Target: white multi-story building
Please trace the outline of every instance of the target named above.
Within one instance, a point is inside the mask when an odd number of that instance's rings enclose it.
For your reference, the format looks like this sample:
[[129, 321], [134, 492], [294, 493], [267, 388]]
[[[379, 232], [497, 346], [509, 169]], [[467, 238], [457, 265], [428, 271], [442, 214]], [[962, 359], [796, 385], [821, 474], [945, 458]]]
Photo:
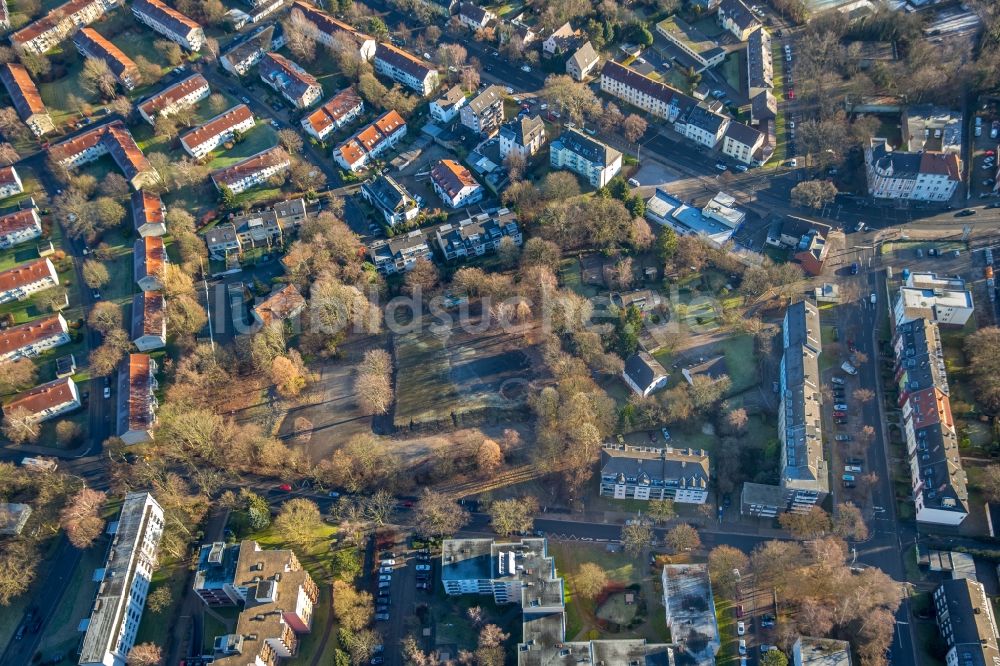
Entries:
[[673, 123], [698, 105], [699, 101], [665, 84], [654, 80], [608, 59], [601, 71], [600, 83], [602, 92], [614, 96], [655, 116]]
[[35, 293], [59, 285], [58, 275], [50, 259], [46, 258], [41, 258], [36, 260], [18, 265], [0, 273], [0, 303], [5, 303], [17, 300], [23, 300]]
[[383, 114], [373, 123], [363, 128], [359, 132], [336, 148], [333, 154], [335, 161], [341, 166], [349, 171], [356, 172], [368, 166], [372, 161], [397, 144], [407, 134], [407, 126], [402, 117], [393, 109]]
[[120, 367], [118, 375], [117, 394], [117, 435], [126, 444], [138, 444], [152, 441], [158, 403], [155, 392], [159, 386], [155, 376], [157, 365], [148, 354], [129, 354]]
[[673, 448], [639, 447], [617, 444], [605, 444], [601, 454], [600, 495], [617, 499], [660, 500], [670, 500], [681, 503], [704, 504], [708, 498], [709, 458], [705, 451]]
[[114, 8], [124, 5], [124, 0], [72, 0], [60, 6], [50, 9], [40, 18], [10, 35], [10, 40], [15, 50], [31, 54], [42, 55], [70, 36], [81, 27], [86, 26], [97, 21]]
[[666, 623], [673, 642], [684, 646], [686, 662], [695, 666], [714, 666], [721, 643], [710, 576], [707, 563], [693, 564], [664, 564], [661, 576]]
[[215, 171], [210, 175], [217, 189], [228, 188], [232, 193], [237, 194], [266, 182], [271, 178], [288, 170], [291, 164], [288, 154], [281, 148], [276, 146], [262, 151], [231, 166]]
[[282, 55], [272, 52], [264, 55], [258, 65], [259, 74], [262, 81], [281, 94], [297, 109], [306, 109], [321, 99], [323, 90], [317, 79], [296, 63]]
[[716, 41], [709, 38], [696, 28], [688, 24], [678, 16], [670, 16], [656, 24], [656, 32], [683, 52], [697, 64], [697, 71], [702, 71], [720, 64], [725, 60], [726, 52]]
[[211, 90], [207, 80], [200, 74], [195, 74], [170, 86], [140, 102], [137, 107], [140, 114], [150, 125], [154, 125], [157, 117], [170, 115], [195, 105], [210, 94]]
[[144, 155], [129, 131], [121, 120], [115, 120], [51, 146], [48, 150], [50, 158], [57, 164], [67, 169], [74, 169], [110, 154], [130, 185], [136, 190], [160, 181], [160, 177]]
[[487, 87], [461, 108], [460, 115], [462, 124], [470, 129], [483, 135], [489, 137], [497, 132], [504, 119], [504, 89], [498, 85], [492, 85]]
[[546, 141], [545, 125], [540, 116], [530, 116], [524, 115], [501, 126], [499, 134], [499, 141], [500, 157], [505, 158], [514, 151], [526, 160], [533, 156], [539, 151]]
[[69, 330], [66, 321], [59, 313], [40, 319], [36, 320], [0, 331], [0, 361], [14, 360], [27, 357], [33, 357], [51, 348], [70, 342]]
[[727, 125], [722, 138], [721, 152], [748, 166], [754, 161], [754, 157], [763, 146], [765, 135], [758, 130], [742, 123], [731, 121]]
[[132, 11], [137, 20], [190, 51], [199, 52], [204, 43], [205, 39], [204, 31], [198, 23], [159, 0], [134, 0], [132, 4]]
[[42, 232], [41, 220], [35, 208], [22, 209], [0, 216], [0, 250], [41, 237]]
[[420, 210], [420, 205], [404, 186], [388, 175], [379, 175], [361, 185], [361, 196], [383, 214], [386, 224], [390, 227], [406, 224], [416, 219]]
[[966, 577], [943, 581], [933, 593], [937, 625], [948, 649], [945, 658], [945, 666], [994, 666], [1000, 663], [1000, 646], [998, 642], [998, 629], [992, 603], [982, 583]]
[[364, 110], [364, 102], [353, 87], [348, 87], [338, 93], [323, 105], [302, 119], [300, 124], [307, 133], [322, 141], [331, 133], [345, 127], [361, 115]]
[[274, 34], [275, 28], [272, 24], [260, 28], [248, 37], [221, 55], [219, 60], [222, 67], [235, 76], [245, 76], [274, 45]]
[[10, 95], [13, 104], [23, 122], [27, 125], [34, 135], [38, 137], [55, 130], [55, 126], [48, 112], [34, 83], [25, 67], [18, 63], [7, 63], [0, 66], [0, 79]]
[[4, 413], [8, 416], [21, 413], [25, 414], [30, 422], [36, 423], [48, 420], [74, 410], [81, 406], [80, 394], [74, 381], [67, 376], [35, 387], [14, 397], [4, 404]]
[[675, 130], [694, 142], [709, 148], [713, 148], [718, 144], [730, 123], [728, 118], [712, 111], [704, 106], [698, 105], [691, 109], [684, 117], [677, 120], [674, 124]]
[[144, 609], [153, 573], [156, 567], [159, 548], [164, 529], [164, 516], [162, 508], [148, 492], [132, 492], [125, 497], [102, 574], [97, 596], [80, 650], [79, 666], [126, 666], [128, 655], [133, 646]]
[[439, 97], [430, 103], [430, 113], [433, 118], [441, 123], [447, 124], [452, 122], [466, 103], [468, 99], [464, 91], [461, 86], [455, 85], [450, 88]]
[[905, 199], [921, 201], [950, 201], [961, 179], [961, 161], [957, 153], [931, 151], [913, 152], [893, 151], [884, 138], [872, 138], [865, 150], [865, 160], [869, 194], [876, 198]]
[[403, 235], [398, 235], [386, 240], [379, 240], [368, 246], [367, 250], [377, 270], [384, 274], [392, 274], [405, 272], [411, 270], [419, 259], [430, 259], [432, 255], [427, 235], [418, 229]]
[[603, 187], [620, 172], [622, 164], [622, 154], [617, 150], [574, 129], [566, 129], [550, 146], [550, 163], [554, 168], [570, 170], [584, 177], [595, 188]]
[[75, 33], [72, 40], [77, 49], [84, 57], [104, 62], [123, 88], [129, 92], [142, 82], [138, 67], [134, 61], [109, 40], [92, 28], [84, 27]]
[[385, 76], [418, 93], [422, 96], [427, 96], [437, 87], [439, 79], [437, 69], [431, 64], [427, 63], [403, 50], [384, 42], [378, 45], [375, 52], [374, 61], [375, 71], [379, 74]]
[[910, 273], [901, 287], [899, 295], [893, 307], [893, 314], [897, 325], [918, 319], [926, 319], [938, 324], [963, 326], [974, 313], [973, 297], [964, 280], [959, 277], [940, 277], [933, 273], [921, 273]]
[[253, 114], [245, 104], [240, 104], [211, 119], [202, 125], [181, 136], [181, 144], [186, 153], [197, 159], [203, 158], [219, 146], [233, 139], [236, 134], [246, 132], [253, 128], [256, 124]]
[[731, 33], [739, 41], [747, 41], [753, 31], [761, 27], [761, 23], [747, 5], [741, 0], [721, 0], [717, 10], [717, 18], [720, 26]]
[[372, 36], [359, 32], [349, 25], [307, 3], [300, 0], [296, 0], [292, 4], [290, 15], [293, 23], [303, 28], [305, 33], [317, 42], [330, 49], [337, 50], [344, 48], [353, 48], [363, 60], [370, 61], [375, 55], [377, 47], [376, 40]]
[[15, 167], [11, 165], [12, 166], [0, 167], [0, 199], [6, 198], [23, 192], [23, 185]]
[[482, 200], [485, 190], [474, 178], [469, 170], [454, 160], [446, 159], [439, 161], [431, 170], [431, 181], [434, 190], [449, 207], [456, 208], [472, 205]]
[[499, 249], [503, 238], [509, 238], [517, 247], [522, 244], [523, 237], [516, 220], [516, 214], [504, 207], [493, 212], [484, 212], [457, 223], [448, 223], [437, 228], [434, 233], [438, 244], [446, 260], [477, 257], [495, 252]]

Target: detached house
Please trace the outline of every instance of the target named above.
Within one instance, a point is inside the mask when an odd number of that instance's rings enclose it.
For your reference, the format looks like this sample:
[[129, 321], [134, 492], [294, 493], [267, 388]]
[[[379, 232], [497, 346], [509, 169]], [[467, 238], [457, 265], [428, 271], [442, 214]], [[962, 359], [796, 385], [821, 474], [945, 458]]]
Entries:
[[160, 197], [146, 190], [140, 190], [132, 194], [131, 201], [131, 208], [134, 228], [140, 237], [153, 236], [162, 236], [166, 234], [165, 211]]
[[282, 148], [276, 146], [260, 152], [228, 167], [215, 171], [211, 175], [213, 182], [218, 190], [226, 186], [232, 193], [238, 194], [246, 190], [266, 182], [271, 178], [288, 170], [291, 164], [289, 156]]
[[19, 176], [13, 165], [5, 167], [0, 167], [0, 200], [23, 192], [23, 185]]
[[504, 110], [503, 106], [504, 90], [500, 85], [490, 85], [468, 103], [460, 109], [461, 124], [486, 137], [491, 136], [497, 132], [504, 119]]
[[306, 303], [305, 299], [294, 285], [290, 284], [271, 294], [253, 308], [252, 313], [254, 319], [259, 325], [264, 326], [279, 322], [285, 321], [297, 316], [305, 309]]
[[258, 64], [263, 55], [272, 49], [275, 29], [274, 25], [269, 25], [260, 29], [249, 37], [221, 55], [220, 63], [225, 70], [236, 76], [242, 77], [248, 73], [254, 66]]
[[553, 168], [568, 169], [586, 178], [591, 185], [596, 188], [602, 187], [620, 172], [622, 164], [622, 154], [615, 149], [574, 129], [567, 129], [550, 145], [550, 161]]
[[430, 103], [430, 115], [439, 122], [445, 124], [451, 123], [459, 113], [462, 108], [467, 102], [467, 98], [461, 86], [455, 84], [437, 99]]
[[453, 160], [445, 159], [438, 162], [431, 170], [431, 179], [434, 190], [449, 207], [456, 208], [471, 205], [480, 201], [484, 195], [484, 189], [473, 177], [469, 170]]
[[361, 185], [361, 191], [362, 197], [382, 213], [387, 225], [391, 227], [404, 224], [417, 218], [421, 206], [414, 197], [399, 182], [387, 175], [379, 175]]
[[163, 293], [154, 291], [144, 291], [134, 294], [132, 308], [131, 337], [138, 350], [142, 352], [163, 348], [166, 343], [167, 330], [166, 325], [166, 305]]
[[761, 23], [746, 4], [740, 0], [722, 0], [718, 6], [717, 17], [720, 26], [731, 33], [740, 41], [746, 41], [753, 31], [761, 27]]
[[162, 276], [167, 260], [166, 252], [162, 238], [158, 236], [149, 236], [135, 240], [134, 247], [134, 280], [142, 291], [157, 291], [163, 289]]
[[42, 233], [41, 221], [35, 208], [19, 210], [0, 216], [0, 249], [5, 249], [40, 237]]
[[195, 74], [170, 86], [140, 102], [137, 107], [140, 114], [150, 125], [154, 125], [158, 116], [168, 116], [195, 105], [210, 94], [211, 90], [207, 81], [201, 74]]
[[0, 79], [5, 87], [19, 116], [37, 138], [55, 130], [55, 126], [43, 102], [37, 89], [28, 72], [24, 66], [18, 63], [7, 63], [0, 66]]
[[499, 136], [500, 157], [505, 158], [512, 152], [516, 152], [527, 160], [538, 152], [546, 141], [545, 125], [539, 115], [519, 117], [501, 126]]
[[253, 114], [245, 104], [240, 104], [211, 119], [204, 124], [183, 135], [180, 140], [182, 146], [186, 153], [197, 159], [205, 157], [213, 150], [225, 143], [232, 140], [236, 134], [248, 131], [254, 127], [256, 123]]
[[136, 19], [189, 51], [199, 52], [205, 40], [204, 31], [199, 24], [160, 0], [134, 0], [132, 4], [132, 11]]
[[124, 443], [129, 445], [149, 442], [153, 440], [153, 428], [156, 422], [155, 410], [159, 406], [155, 395], [158, 385], [155, 375], [158, 366], [148, 354], [128, 354], [119, 369], [117, 389], [117, 433]]
[[374, 37], [364, 34], [312, 5], [300, 0], [295, 0], [292, 4], [290, 14], [293, 22], [300, 26], [309, 37], [330, 49], [339, 50], [345, 48], [352, 48], [364, 61], [371, 61], [376, 53], [377, 45]]
[[124, 0], [71, 0], [64, 4], [50, 9], [40, 18], [10, 35], [9, 39], [15, 50], [26, 53], [41, 55], [53, 48], [70, 36], [81, 27], [86, 26], [100, 19], [108, 12], [124, 4]]
[[306, 132], [322, 142], [331, 133], [345, 127], [361, 115], [364, 110], [364, 102], [353, 87], [348, 87], [338, 93], [322, 106], [305, 117], [301, 121], [301, 125]]
[[261, 80], [282, 95], [298, 109], [305, 109], [317, 102], [322, 97], [322, 87], [316, 79], [299, 65], [287, 58], [276, 53], [267, 53], [262, 58], [258, 66]]
[[142, 80], [136, 63], [109, 40], [92, 28], [86, 27], [74, 34], [73, 41], [77, 49], [84, 57], [104, 62], [120, 84], [125, 90], [130, 91], [136, 87]]
[[363, 128], [356, 134], [336, 148], [333, 155], [336, 162], [349, 171], [356, 172], [366, 167], [375, 159], [398, 143], [406, 134], [407, 128], [404, 120], [396, 111], [392, 110], [383, 114], [373, 123]]
[[463, 25], [473, 30], [478, 30], [484, 28], [492, 21], [496, 19], [496, 15], [486, 9], [471, 2], [464, 2], [459, 5], [458, 16], [459, 22]]
[[644, 351], [639, 351], [631, 355], [625, 362], [623, 376], [627, 385], [638, 395], [646, 397], [665, 386], [669, 377], [664, 367], [648, 353]]
[[543, 55], [550, 56], [558, 55], [569, 52], [575, 49], [579, 43], [579, 32], [573, 29], [571, 25], [567, 22], [561, 26], [548, 36], [543, 42], [542, 47]]
[[565, 70], [567, 74], [577, 81], [582, 81], [587, 78], [599, 63], [599, 57], [589, 40], [588, 40], [573, 53], [566, 62]]
[[59, 278], [54, 266], [49, 258], [42, 258], [21, 264], [0, 273], [0, 303], [23, 300], [35, 293], [59, 285]]
[[0, 332], [0, 361], [16, 360], [20, 358], [36, 356], [49, 349], [68, 343], [70, 339], [68, 326], [61, 314], [55, 314], [47, 317], [9, 328]]
[[79, 391], [74, 381], [69, 377], [57, 379], [35, 387], [25, 392], [18, 394], [4, 405], [4, 413], [9, 416], [19, 412], [26, 412], [29, 421], [33, 423], [43, 422], [79, 408], [81, 404]]
[[419, 59], [405, 51], [383, 41], [375, 50], [374, 62], [375, 72], [399, 83], [423, 96], [427, 96], [437, 87], [439, 79], [437, 70], [434, 66]]

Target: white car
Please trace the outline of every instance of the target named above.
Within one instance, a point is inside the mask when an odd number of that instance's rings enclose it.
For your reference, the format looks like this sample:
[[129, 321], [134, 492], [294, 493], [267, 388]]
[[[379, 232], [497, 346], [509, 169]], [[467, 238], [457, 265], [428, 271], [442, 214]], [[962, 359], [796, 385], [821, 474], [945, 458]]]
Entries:
[[845, 384], [845, 380], [843, 378], [834, 376], [836, 377], [831, 377], [831, 381], [833, 384], [842, 386]]
[[531, 68], [530, 66], [525, 64], [521, 66], [520, 70], [526, 73], [530, 73], [531, 72]]
[[634, 178], [629, 178], [627, 182], [630, 186], [635, 187], [640, 187], [640, 183]]
[[396, 561], [393, 559], [386, 559], [381, 561], [381, 565], [384, 566], [392, 566], [396, 564]]
[[391, 582], [392, 578], [391, 575], [380, 575], [379, 578], [379, 582]]
[[738, 621], [737, 626], [737, 632], [739, 636], [741, 636], [745, 635], [746, 631], [745, 623], [742, 621]]
[[111, 397], [111, 391], [110, 387], [105, 386], [103, 391], [103, 395], [105, 399], [107, 399]]
[[747, 645], [745, 639], [739, 639], [739, 655], [747, 655]]

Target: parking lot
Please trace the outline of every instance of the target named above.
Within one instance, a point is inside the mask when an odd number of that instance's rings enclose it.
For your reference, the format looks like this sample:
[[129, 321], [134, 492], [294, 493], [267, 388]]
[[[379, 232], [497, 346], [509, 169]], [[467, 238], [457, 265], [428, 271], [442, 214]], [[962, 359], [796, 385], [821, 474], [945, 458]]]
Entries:
[[777, 638], [777, 620], [774, 603], [774, 592], [767, 590], [756, 589], [752, 576], [748, 576], [740, 582], [737, 604], [735, 608], [738, 649], [741, 657], [746, 657], [745, 663], [759, 663], [760, 655], [774, 648]]
[[[375, 602], [376, 629], [381, 633], [384, 645], [399, 646], [403, 638], [414, 630], [413, 621], [418, 604], [433, 593], [434, 567], [433, 558], [429, 550], [393, 547], [377, 553], [376, 569], [370, 573], [371, 587]], [[372, 659], [372, 664], [384, 663], [391, 666], [401, 663], [401, 657], [398, 650], [390, 650]]]

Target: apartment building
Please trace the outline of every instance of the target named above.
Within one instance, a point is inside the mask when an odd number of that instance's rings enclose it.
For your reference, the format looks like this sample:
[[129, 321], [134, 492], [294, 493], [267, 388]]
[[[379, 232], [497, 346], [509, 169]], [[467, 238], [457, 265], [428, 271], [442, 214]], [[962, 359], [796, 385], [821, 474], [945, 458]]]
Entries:
[[536, 155], [546, 141], [545, 125], [540, 115], [530, 116], [526, 115], [515, 119], [501, 126], [499, 134], [499, 141], [500, 157], [505, 158], [514, 151], [526, 160]]
[[622, 444], [605, 444], [601, 453], [600, 495], [616, 499], [657, 500], [670, 500], [681, 503], [703, 504], [707, 501], [710, 465], [707, 453], [703, 450], [683, 449], [668, 446], [664, 448], [626, 445]]
[[614, 96], [655, 116], [674, 123], [699, 104], [697, 100], [665, 84], [645, 76], [636, 71], [609, 60], [604, 65], [601, 71], [600, 84], [602, 92]]
[[0, 167], [0, 200], [24, 192], [23, 184], [14, 166]]
[[319, 589], [291, 549], [264, 549], [255, 541], [246, 540], [238, 544], [213, 543], [204, 545], [199, 554], [199, 563], [195, 574], [194, 589], [205, 604], [212, 607], [241, 606], [233, 633], [215, 637], [213, 665], [218, 666], [245, 666], [249, 664], [272, 664], [297, 655], [301, 635], [310, 633], [315, 606], [318, 602]]
[[429, 110], [432, 118], [441, 123], [448, 124], [452, 122], [468, 101], [464, 91], [460, 85], [454, 85], [445, 92], [438, 98], [431, 102]]
[[722, 153], [746, 165], [752, 164], [764, 144], [765, 135], [758, 130], [742, 123], [733, 121], [726, 123], [726, 128], [722, 136], [722, 144], [720, 149]]
[[685, 647], [685, 663], [694, 666], [714, 666], [721, 643], [710, 576], [707, 564], [665, 564], [661, 576], [667, 627], [674, 643]]
[[288, 154], [281, 148], [276, 146], [260, 152], [228, 167], [212, 172], [211, 177], [217, 189], [224, 187], [228, 188], [233, 194], [238, 194], [246, 190], [266, 182], [271, 178], [284, 173], [289, 169], [291, 163]]
[[932, 320], [916, 319], [897, 326], [893, 342], [896, 359], [894, 379], [899, 389], [898, 403], [902, 410], [903, 433], [906, 442], [917, 521], [945, 525], [959, 525], [969, 513], [968, 481], [959, 454], [959, 440], [950, 403], [950, 395], [939, 328]]
[[973, 294], [961, 277], [940, 277], [934, 273], [916, 272], [909, 274], [900, 289], [899, 294], [893, 306], [893, 315], [897, 325], [918, 319], [926, 319], [941, 325], [964, 326], [974, 312]]
[[166, 323], [165, 298], [162, 292], [142, 291], [133, 295], [131, 327], [131, 338], [137, 349], [141, 352], [145, 352], [165, 347], [167, 332]]
[[943, 581], [933, 592], [936, 622], [948, 649], [944, 663], [948, 666], [993, 666], [1000, 663], [1000, 648], [998, 644], [998, 630], [992, 603], [982, 583], [968, 577]]
[[423, 96], [427, 96], [437, 87], [439, 80], [437, 69], [432, 65], [388, 43], [383, 42], [377, 45], [374, 58], [374, 66], [377, 73], [399, 83]]
[[134, 279], [139, 288], [144, 291], [157, 291], [163, 289], [162, 276], [167, 260], [163, 239], [158, 236], [145, 236], [137, 239], [134, 244], [133, 257]]
[[598, 65], [600, 60], [598, 55], [588, 39], [567, 59], [565, 67], [566, 74], [570, 75], [575, 81], [584, 81]]
[[317, 79], [310, 74], [295, 62], [279, 54], [273, 52], [264, 54], [258, 65], [259, 74], [262, 81], [283, 96], [297, 109], [304, 109], [311, 106], [321, 99], [323, 90]]
[[288, 284], [270, 294], [252, 308], [251, 313], [256, 323], [260, 326], [266, 326], [291, 319], [302, 313], [306, 306], [305, 299], [293, 284]]
[[375, 159], [397, 144], [406, 135], [407, 129], [405, 121], [396, 111], [392, 110], [385, 113], [374, 122], [358, 131], [355, 135], [338, 146], [334, 151], [333, 155], [336, 162], [341, 166], [349, 171], [356, 172], [365, 168]]
[[181, 136], [180, 142], [186, 153], [197, 159], [204, 158], [221, 145], [232, 140], [237, 133], [243, 133], [248, 131], [256, 125], [255, 119], [249, 108], [244, 104], [239, 104], [218, 115], [192, 130]]
[[503, 103], [505, 92], [500, 85], [492, 85], [487, 87], [480, 93], [460, 109], [460, 118], [463, 125], [485, 137], [491, 137], [497, 132], [504, 119], [504, 110]]
[[773, 74], [773, 60], [771, 36], [767, 29], [763, 27], [759, 27], [750, 34], [747, 40], [747, 74], [749, 97], [753, 98], [766, 91], [770, 91], [774, 89]]
[[19, 116], [37, 138], [55, 130], [55, 126], [48, 112], [34, 83], [25, 67], [18, 63], [6, 63], [0, 66], [0, 79], [6, 89]]
[[961, 159], [955, 152], [922, 151], [916, 152], [894, 151], [885, 138], [872, 138], [865, 150], [866, 171], [869, 194], [877, 198], [902, 199], [921, 201], [950, 201], [961, 179]]
[[68, 326], [62, 315], [58, 313], [0, 331], [0, 361], [4, 361], [36, 356], [49, 349], [68, 343], [70, 339]]
[[141, 83], [141, 75], [135, 62], [109, 40], [92, 28], [85, 27], [75, 33], [72, 39], [77, 49], [84, 57], [104, 62], [121, 86], [127, 91], [131, 91]]
[[720, 26], [731, 33], [739, 42], [747, 41], [752, 33], [761, 27], [761, 23], [746, 4], [741, 0], [721, 0], [717, 8], [717, 18]]
[[39, 385], [27, 391], [18, 394], [8, 401], [3, 407], [5, 415], [24, 414], [31, 423], [37, 423], [51, 419], [79, 408], [81, 404], [79, 391], [74, 381], [68, 377], [64, 377]]
[[18, 244], [39, 238], [42, 233], [41, 220], [35, 208], [28, 208], [0, 216], [0, 249], [6, 249]]
[[717, 42], [709, 38], [696, 28], [688, 24], [678, 16], [670, 16], [656, 24], [656, 31], [663, 37], [695, 62], [697, 71], [701, 72], [722, 63], [726, 55], [725, 49], [721, 48]]
[[305, 201], [300, 198], [278, 203], [271, 207], [255, 211], [232, 215], [229, 222], [220, 224], [205, 232], [205, 241], [210, 254], [215, 257], [223, 258], [230, 252], [240, 252], [257, 247], [270, 248], [282, 245], [286, 231], [301, 225], [307, 218]]
[[148, 354], [128, 354], [119, 369], [117, 388], [117, 434], [125, 444], [137, 444], [152, 441], [158, 403], [155, 393], [159, 385], [156, 379], [157, 364]]
[[714, 148], [722, 138], [730, 122], [728, 118], [712, 111], [700, 104], [691, 109], [685, 116], [674, 123], [674, 129], [689, 139], [708, 148]]
[[497, 252], [504, 238], [509, 238], [514, 245], [521, 246], [523, 240], [521, 231], [516, 220], [516, 214], [505, 208], [488, 213], [484, 212], [457, 223], [451, 223], [440, 226], [434, 232], [439, 247], [447, 260], [477, 257]]
[[388, 175], [379, 175], [361, 184], [361, 196], [381, 213], [387, 225], [392, 227], [403, 225], [416, 219], [420, 210], [420, 204], [409, 192], [404, 186]]
[[328, 135], [345, 127], [359, 117], [364, 111], [364, 101], [352, 86], [342, 90], [320, 107], [301, 120], [301, 126], [310, 135], [321, 141], [325, 140]]
[[552, 167], [559, 169], [568, 169], [584, 177], [595, 188], [603, 187], [620, 172], [622, 164], [622, 154], [617, 150], [575, 129], [566, 129], [550, 146], [550, 162]]
[[472, 175], [468, 169], [454, 160], [442, 159], [430, 170], [431, 182], [434, 190], [446, 205], [452, 208], [457, 208], [471, 205], [482, 200], [486, 191]]
[[146, 602], [153, 573], [156, 568], [159, 548], [164, 529], [164, 514], [162, 508], [149, 492], [132, 492], [125, 496], [104, 567], [98, 570], [101, 576], [97, 594], [80, 649], [79, 664], [83, 666], [125, 666], [129, 652], [133, 647]]
[[45, 53], [72, 35], [75, 31], [100, 19], [108, 12], [124, 4], [124, 0], [71, 0], [66, 3], [50, 10], [40, 18], [10, 35], [9, 39], [15, 50], [26, 53], [40, 55]]
[[432, 253], [427, 236], [419, 230], [415, 230], [403, 235], [398, 235], [386, 240], [378, 240], [367, 247], [368, 254], [376, 268], [379, 272], [388, 275], [405, 272], [411, 270], [419, 259], [432, 259]]
[[104, 155], [110, 154], [130, 185], [136, 190], [160, 181], [160, 177], [141, 151], [122, 121], [115, 120], [53, 145], [48, 149], [50, 158], [57, 164], [67, 169], [73, 169], [98, 159]]
[[133, 0], [132, 7], [132, 12], [136, 19], [189, 51], [196, 52], [200, 51], [205, 41], [205, 34], [200, 24], [160, 0]]
[[792, 646], [790, 663], [794, 666], [852, 666], [851, 647], [848, 641], [825, 638], [820, 638], [800, 636]]
[[38, 292], [59, 285], [59, 279], [55, 268], [50, 259], [46, 258], [41, 258], [36, 260], [20, 264], [10, 269], [0, 272], [0, 303], [6, 303], [25, 299]]
[[131, 208], [134, 228], [140, 237], [144, 238], [148, 236], [162, 236], [166, 234], [165, 209], [159, 196], [146, 190], [140, 190], [133, 193], [131, 197]]
[[250, 36], [225, 52], [220, 57], [220, 63], [224, 69], [235, 76], [241, 77], [247, 74], [273, 46], [275, 25], [269, 25], [259, 29]]
[[358, 31], [349, 25], [338, 20], [329, 14], [301, 0], [296, 0], [292, 4], [291, 14], [293, 22], [302, 27], [307, 35], [316, 41], [330, 49], [339, 50], [345, 48], [353, 48], [364, 61], [370, 61], [376, 56], [377, 44], [375, 38]]
[[168, 116], [195, 105], [210, 95], [211, 89], [206, 79], [200, 74], [193, 75], [171, 85], [141, 102], [136, 106], [143, 119], [151, 125], [155, 125], [156, 119], [160, 116]]

